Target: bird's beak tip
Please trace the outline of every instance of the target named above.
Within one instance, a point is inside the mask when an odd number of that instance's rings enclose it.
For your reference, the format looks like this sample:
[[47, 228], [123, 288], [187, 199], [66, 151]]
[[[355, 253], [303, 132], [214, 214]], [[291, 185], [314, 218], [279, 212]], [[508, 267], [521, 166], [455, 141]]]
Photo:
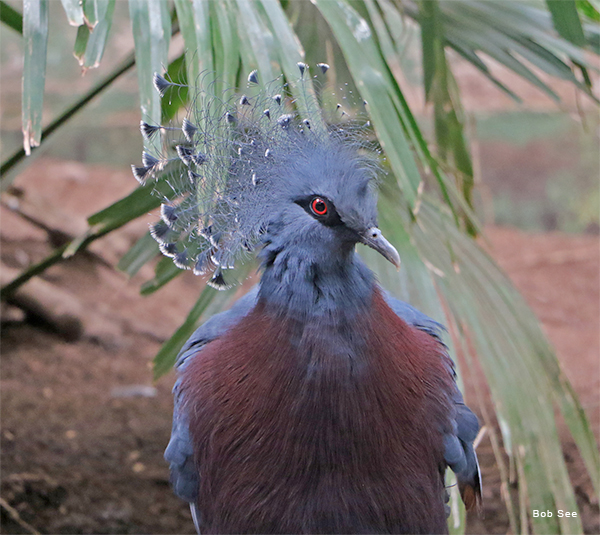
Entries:
[[362, 243], [370, 247], [378, 252], [394, 265], [399, 272], [401, 265], [401, 259], [396, 249], [383, 235], [378, 227], [372, 227], [362, 234]]

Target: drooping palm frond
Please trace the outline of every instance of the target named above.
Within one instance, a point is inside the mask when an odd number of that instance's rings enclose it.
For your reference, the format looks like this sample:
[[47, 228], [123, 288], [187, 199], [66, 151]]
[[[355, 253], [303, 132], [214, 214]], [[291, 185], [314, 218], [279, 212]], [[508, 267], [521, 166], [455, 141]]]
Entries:
[[[472, 209], [473, 171], [460, 100], [447, 52], [452, 49], [478, 69], [489, 81], [517, 100], [519, 96], [491, 71], [490, 57], [555, 99], [559, 98], [539, 72], [565, 80], [595, 101], [589, 72], [596, 70], [600, 44], [600, 26], [594, 20], [596, 4], [585, 1], [511, 2], [411, 0], [315, 0], [311, 3], [268, 0], [176, 0], [172, 3], [129, 0], [129, 11], [133, 29], [142, 118], [153, 125], [173, 116], [192, 96], [178, 90], [160, 102], [150, 80], [166, 66], [172, 80], [193, 85], [203, 72], [214, 72], [214, 92], [239, 85], [253, 68], [264, 81], [282, 75], [290, 81], [297, 75], [296, 65], [310, 56], [331, 63], [339, 79], [344, 76], [367, 102], [374, 134], [385, 152], [388, 171], [380, 203], [382, 226], [402, 254], [405, 267], [398, 275], [368, 253], [365, 257], [389, 289], [453, 328], [453, 342], [469, 362], [473, 349], [487, 377], [505, 450], [519, 470], [519, 507], [523, 513], [525, 503], [538, 508], [576, 510], [574, 493], [567, 474], [556, 427], [554, 407], [560, 408], [598, 492], [599, 452], [585, 415], [531, 311], [506, 277], [471, 237], [481, 230]], [[46, 0], [24, 0], [23, 31], [26, 51], [23, 90], [23, 126], [26, 151], [40, 142], [48, 10], [55, 7]], [[46, 267], [159, 205], [151, 190], [165, 185], [160, 181], [142, 188], [88, 219], [90, 230], [3, 288], [3, 297]], [[398, 57], [406, 47], [400, 25], [417, 24], [421, 31], [424, 92], [434, 111], [436, 152], [432, 152], [403, 94]], [[61, 1], [70, 24], [79, 25], [74, 51], [83, 68], [97, 67], [110, 36], [114, 0]], [[230, 294], [205, 288], [186, 320], [155, 358], [155, 374], [157, 378], [171, 368], [178, 349], [202, 318], [226, 305]], [[119, 267], [131, 275], [158, 255], [156, 243], [146, 233], [121, 260]], [[531, 518], [535, 533], [581, 533], [579, 518]], [[168, 258], [157, 262], [154, 278], [143, 285], [142, 293], [152, 293], [181, 273]], [[169, 39], [174, 31], [181, 31], [186, 51], [168, 65]], [[18, 31], [19, 14], [0, 3], [0, 19]], [[450, 524], [456, 532], [464, 531], [464, 511], [454, 506]], [[513, 531], [521, 529], [514, 505], [506, 496]], [[1, 166], [8, 171], [21, 157], [18, 153]], [[81, 107], [74, 108], [55, 124], [60, 125]], [[319, 29], [318, 39], [309, 38], [312, 27]], [[3, 190], [13, 177], [2, 176]], [[82, 106], [92, 97], [85, 95]]]

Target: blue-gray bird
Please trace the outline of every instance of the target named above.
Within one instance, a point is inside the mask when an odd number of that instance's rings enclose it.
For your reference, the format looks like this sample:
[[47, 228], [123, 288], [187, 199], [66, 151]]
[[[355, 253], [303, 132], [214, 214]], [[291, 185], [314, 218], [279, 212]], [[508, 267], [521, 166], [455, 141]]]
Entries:
[[[389, 296], [354, 250], [357, 243], [369, 246], [399, 268], [400, 256], [378, 229], [376, 199], [377, 158], [369, 154], [369, 145], [349, 128], [327, 125], [312, 94], [306, 65], [300, 64], [301, 82], [287, 90], [276, 83], [260, 88], [255, 71], [249, 77], [248, 95], [218, 99], [202, 91], [179, 131], [142, 123], [142, 132], [149, 141], [160, 135], [168, 154], [144, 154], [143, 165], [132, 169], [140, 182], [166, 173], [169, 192], [161, 211], [162, 219], [150, 229], [165, 254], [197, 274], [212, 273], [209, 284], [223, 288], [236, 259], [257, 250], [261, 274], [260, 283], [226, 312], [214, 316], [196, 330], [178, 355], [172, 435], [165, 453], [176, 494], [190, 503], [197, 531], [204, 533], [447, 533], [448, 492], [444, 481], [447, 466], [455, 472], [462, 498], [469, 510], [481, 500], [480, 474], [473, 444], [480, 426], [457, 388], [453, 364], [442, 341], [443, 327], [409, 305]], [[161, 94], [174, 85], [158, 75], [154, 82]]]

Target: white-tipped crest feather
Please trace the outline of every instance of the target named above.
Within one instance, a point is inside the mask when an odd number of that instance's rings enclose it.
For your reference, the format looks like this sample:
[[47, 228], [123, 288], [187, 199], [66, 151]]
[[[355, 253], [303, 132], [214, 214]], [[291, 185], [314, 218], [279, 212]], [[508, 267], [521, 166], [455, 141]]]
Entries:
[[[274, 210], [285, 200], [289, 167], [316, 149], [331, 148], [332, 152], [348, 146], [356, 153], [355, 160], [376, 174], [377, 164], [358, 153], [371, 152], [372, 147], [365, 137], [365, 121], [351, 121], [337, 113], [337, 124], [329, 125], [320, 105], [332, 107], [330, 94], [321, 96], [331, 104], [320, 104], [312, 85], [316, 77], [310, 78], [307, 64], [299, 63], [300, 78], [295, 84], [282, 85], [281, 77], [266, 85], [261, 85], [255, 70], [248, 77], [248, 86], [241, 96], [229, 91], [221, 99], [213, 95], [214, 83], [196, 93], [180, 128], [153, 126], [142, 123], [141, 130], [147, 138], [160, 134], [165, 153], [158, 156], [144, 153], [144, 167], [132, 166], [136, 178], [142, 183], [151, 176], [159, 180], [165, 180], [172, 192], [165, 197], [161, 214], [163, 223], [152, 227], [151, 233], [160, 244], [161, 253], [173, 258], [176, 265], [183, 269], [191, 269], [198, 275], [214, 270], [209, 285], [221, 289], [229, 286], [223, 275], [223, 269], [232, 268], [236, 260], [255, 250]], [[179, 86], [156, 74], [153, 82], [161, 96], [170, 86]], [[321, 72], [328, 70], [326, 64], [317, 64]]]

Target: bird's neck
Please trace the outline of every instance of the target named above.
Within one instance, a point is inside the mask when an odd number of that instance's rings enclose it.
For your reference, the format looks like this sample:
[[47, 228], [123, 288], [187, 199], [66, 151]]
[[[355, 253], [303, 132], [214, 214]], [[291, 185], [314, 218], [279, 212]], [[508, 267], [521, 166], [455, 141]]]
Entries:
[[314, 251], [297, 247], [273, 251], [266, 248], [262, 257], [263, 273], [260, 286], [259, 299], [265, 302], [271, 310], [279, 314], [301, 320], [306, 319], [324, 320], [338, 315], [352, 316], [363, 311], [371, 301], [375, 285], [374, 276], [355, 253], [353, 245], [337, 251], [324, 252], [320, 255], [315, 255]]

